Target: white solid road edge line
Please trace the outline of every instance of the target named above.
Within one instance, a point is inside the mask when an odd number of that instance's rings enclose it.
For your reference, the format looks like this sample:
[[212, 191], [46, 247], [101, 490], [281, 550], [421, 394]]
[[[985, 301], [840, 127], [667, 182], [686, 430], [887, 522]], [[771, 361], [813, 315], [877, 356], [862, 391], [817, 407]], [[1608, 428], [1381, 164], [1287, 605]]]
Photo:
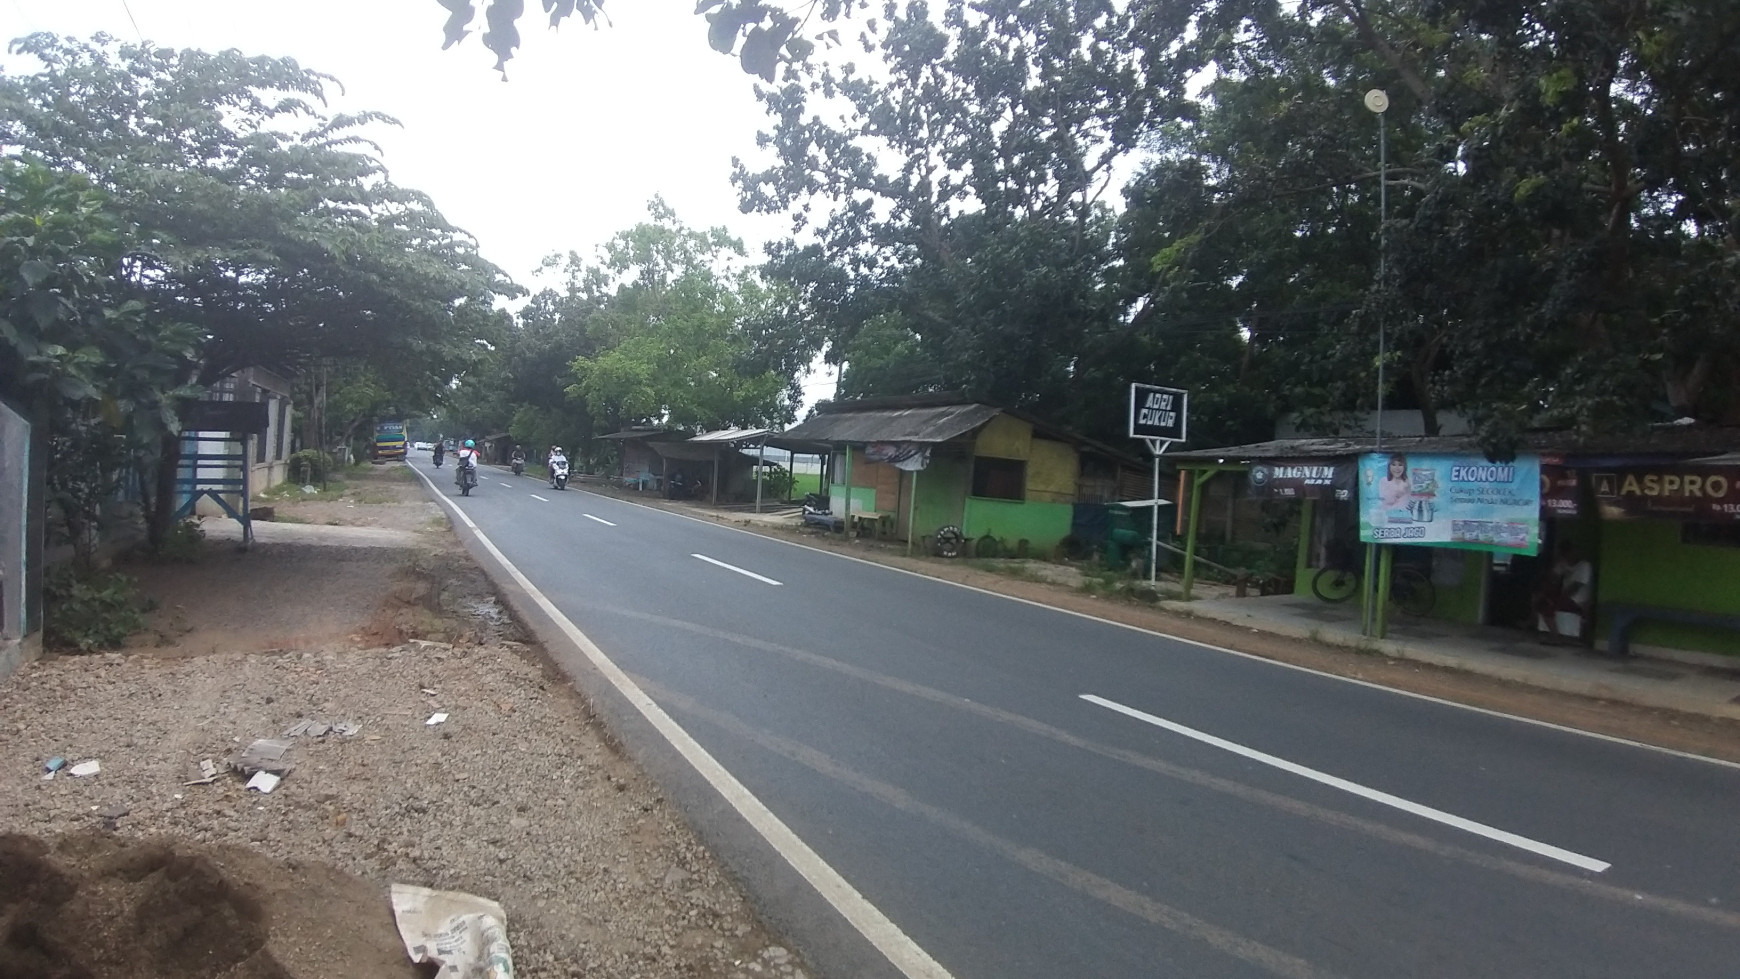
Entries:
[[698, 553], [692, 553], [691, 556], [702, 561], [737, 573], [770, 585], [780, 586], [782, 582]]
[[1241, 756], [1402, 811], [1597, 873], [1606, 871], [1612, 864], [1417, 803], [1286, 760], [1092, 694], [1080, 694], [1081, 699], [1144, 722]]
[[[832, 868], [642, 690], [517, 569], [469, 517], [444, 494], [435, 492], [442, 504], [475, 534], [479, 542], [606, 678], [694, 768], [818, 893], [905, 976], [911, 979], [952, 979], [952, 975]], [[418, 474], [434, 491], [434, 484], [418, 469]]]
[[586, 518], [607, 526], [613, 527], [617, 526], [617, 524], [589, 513], [582, 513]]
[[[1732, 769], [1740, 770], [1740, 762], [1695, 753], [1470, 704], [1291, 663], [1092, 614], [1045, 603], [805, 544], [638, 502], [592, 492], [593, 496], [786, 546], [1001, 599], [1117, 628], [1205, 649], [1276, 668], [1303, 673], [1388, 694], [1586, 738]], [[1235, 623], [1223, 623], [1238, 629]]]

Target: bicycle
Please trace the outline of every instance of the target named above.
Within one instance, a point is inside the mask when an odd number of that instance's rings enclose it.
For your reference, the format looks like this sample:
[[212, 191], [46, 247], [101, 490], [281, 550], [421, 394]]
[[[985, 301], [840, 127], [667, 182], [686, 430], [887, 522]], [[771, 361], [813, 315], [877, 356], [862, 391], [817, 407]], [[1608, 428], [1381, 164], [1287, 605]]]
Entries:
[[[1435, 604], [1435, 587], [1425, 573], [1411, 566], [1400, 565], [1392, 567], [1390, 579], [1390, 604], [1411, 615], [1424, 616], [1430, 613]], [[1312, 593], [1321, 600], [1332, 604], [1345, 601], [1361, 590], [1361, 572], [1345, 567], [1330, 566], [1319, 570], [1312, 580]]]

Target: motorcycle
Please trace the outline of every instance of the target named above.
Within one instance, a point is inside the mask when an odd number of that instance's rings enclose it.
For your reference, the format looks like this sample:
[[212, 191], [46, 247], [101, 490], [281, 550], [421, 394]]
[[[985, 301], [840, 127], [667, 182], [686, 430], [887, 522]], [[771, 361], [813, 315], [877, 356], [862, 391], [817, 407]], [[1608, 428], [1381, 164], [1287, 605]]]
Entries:
[[523, 458], [517, 457], [512, 460], [511, 467], [513, 475], [517, 477], [522, 475], [524, 471], [524, 467], [525, 463]]
[[469, 496], [471, 490], [478, 485], [477, 465], [475, 456], [468, 456], [461, 459], [457, 465], [456, 481], [460, 488], [462, 496]]
[[445, 453], [441, 447], [437, 446], [433, 453], [433, 465], [437, 468], [441, 468], [443, 464]]
[[557, 459], [549, 462], [550, 482], [552, 489], [565, 490], [569, 477], [569, 463], [564, 459]]
[[828, 496], [815, 493], [805, 494], [802, 505], [801, 520], [804, 525], [821, 526], [831, 531], [843, 529], [843, 519], [831, 512], [831, 501]]

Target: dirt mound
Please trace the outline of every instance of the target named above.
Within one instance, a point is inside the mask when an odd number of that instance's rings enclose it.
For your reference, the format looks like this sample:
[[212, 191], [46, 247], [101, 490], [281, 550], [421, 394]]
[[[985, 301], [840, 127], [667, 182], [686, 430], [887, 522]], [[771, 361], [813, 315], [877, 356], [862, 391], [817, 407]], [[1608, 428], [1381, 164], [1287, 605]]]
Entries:
[[386, 895], [375, 885], [323, 865], [273, 861], [245, 849], [230, 847], [195, 848], [168, 840], [129, 840], [93, 834], [67, 835], [51, 843], [11, 833], [0, 840], [0, 979], [299, 979], [341, 975], [417, 977], [396, 932]]

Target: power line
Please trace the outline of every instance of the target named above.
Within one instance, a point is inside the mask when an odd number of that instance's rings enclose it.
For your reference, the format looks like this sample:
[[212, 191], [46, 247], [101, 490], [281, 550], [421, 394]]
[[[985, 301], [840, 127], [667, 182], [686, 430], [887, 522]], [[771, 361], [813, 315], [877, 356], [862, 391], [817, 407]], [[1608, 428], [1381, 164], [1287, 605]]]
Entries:
[[121, 0], [121, 4], [129, 19], [141, 44], [145, 44], [145, 39], [131, 10], [128, 0]]

